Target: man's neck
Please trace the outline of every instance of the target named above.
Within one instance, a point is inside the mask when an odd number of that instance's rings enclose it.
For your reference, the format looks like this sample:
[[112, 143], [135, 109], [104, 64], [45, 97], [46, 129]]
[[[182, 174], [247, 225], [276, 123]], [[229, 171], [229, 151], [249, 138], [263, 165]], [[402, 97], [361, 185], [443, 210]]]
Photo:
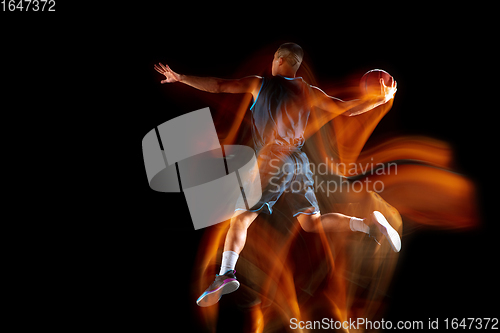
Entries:
[[281, 72], [276, 75], [278, 75], [289, 78], [295, 78], [295, 74], [297, 73], [293, 72], [287, 72], [283, 71], [285, 72]]

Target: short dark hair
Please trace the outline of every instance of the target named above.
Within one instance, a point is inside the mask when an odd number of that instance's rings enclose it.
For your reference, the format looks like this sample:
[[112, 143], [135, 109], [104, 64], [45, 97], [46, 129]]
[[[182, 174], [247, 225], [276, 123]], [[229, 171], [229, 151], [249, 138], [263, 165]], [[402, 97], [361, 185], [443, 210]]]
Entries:
[[289, 42], [290, 43], [285, 43], [280, 46], [277, 51], [278, 52], [278, 56], [284, 58], [291, 67], [295, 69], [295, 70], [299, 68], [301, 63], [303, 59], [304, 53], [302, 48], [297, 44]]

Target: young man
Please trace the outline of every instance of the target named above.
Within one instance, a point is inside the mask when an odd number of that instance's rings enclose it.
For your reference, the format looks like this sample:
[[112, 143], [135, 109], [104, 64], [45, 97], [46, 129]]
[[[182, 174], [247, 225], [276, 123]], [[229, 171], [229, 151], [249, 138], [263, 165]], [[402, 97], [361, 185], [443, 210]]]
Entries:
[[311, 109], [315, 107], [340, 115], [353, 116], [369, 111], [393, 99], [397, 89], [395, 80], [388, 88], [381, 79], [381, 94], [377, 96], [366, 96], [361, 100], [345, 101], [329, 96], [317, 87], [309, 85], [300, 77], [294, 77], [303, 59], [303, 50], [299, 45], [292, 43], [285, 43], [275, 52], [272, 64], [272, 78], [253, 76], [232, 80], [209, 77], [201, 77], [178, 74], [164, 64], [155, 65], [155, 69], [166, 77], [161, 83], [181, 82], [200, 90], [215, 93], [252, 93], [253, 102], [250, 108], [252, 112], [252, 134], [256, 151], [262, 188], [262, 197], [259, 202], [248, 210], [232, 219], [226, 236], [221, 268], [214, 281], [197, 300], [198, 306], [209, 306], [218, 302], [222, 295], [235, 291], [239, 286], [234, 269], [239, 255], [245, 244], [249, 226], [261, 212], [272, 214], [273, 205], [284, 192], [289, 206], [303, 229], [308, 232], [318, 232], [322, 229], [326, 232], [356, 231], [366, 233], [378, 243], [385, 238], [396, 252], [400, 251], [401, 243], [399, 235], [380, 212], [374, 211], [367, 220], [336, 213], [321, 214], [313, 188], [313, 181], [308, 158], [301, 150], [305, 140], [304, 135]]

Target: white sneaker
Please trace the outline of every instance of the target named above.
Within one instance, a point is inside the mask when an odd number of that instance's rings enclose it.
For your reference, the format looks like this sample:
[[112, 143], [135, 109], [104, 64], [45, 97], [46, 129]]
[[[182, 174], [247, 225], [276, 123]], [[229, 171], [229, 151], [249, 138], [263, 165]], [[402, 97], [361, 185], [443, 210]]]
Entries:
[[395, 252], [399, 252], [401, 248], [401, 241], [400, 237], [398, 233], [389, 223], [382, 213], [378, 211], [374, 211], [367, 220], [370, 231], [369, 236], [375, 239], [375, 240], [380, 246], [381, 235], [385, 236], [392, 248]]

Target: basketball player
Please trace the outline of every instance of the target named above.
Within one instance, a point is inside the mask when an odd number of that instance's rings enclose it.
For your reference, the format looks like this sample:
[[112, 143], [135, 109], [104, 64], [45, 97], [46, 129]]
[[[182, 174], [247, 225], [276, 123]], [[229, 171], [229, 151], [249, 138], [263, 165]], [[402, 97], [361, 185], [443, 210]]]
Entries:
[[292, 43], [285, 43], [275, 52], [272, 64], [272, 78], [253, 76], [238, 79], [223, 79], [211, 77], [201, 77], [178, 74], [167, 65], [154, 65], [157, 71], [165, 76], [161, 83], [181, 82], [200, 90], [215, 93], [250, 93], [253, 97], [253, 102], [250, 108], [252, 115], [252, 134], [257, 157], [262, 188], [262, 196], [259, 202], [248, 210], [232, 219], [225, 241], [221, 268], [214, 281], [197, 300], [198, 306], [209, 306], [217, 303], [222, 295], [235, 291], [240, 285], [235, 276], [235, 266], [240, 253], [245, 245], [248, 228], [260, 213], [272, 214], [274, 204], [283, 193], [295, 217], [306, 232], [335, 232], [352, 231], [366, 233], [380, 245], [380, 241], [386, 239], [394, 251], [399, 252], [402, 243], [397, 232], [380, 212], [374, 211], [367, 220], [338, 213], [321, 214], [313, 188], [313, 180], [308, 158], [301, 150], [305, 140], [304, 135], [311, 109], [315, 107], [340, 115], [354, 116], [371, 110], [393, 99], [396, 91], [396, 82], [387, 87], [381, 79], [381, 94], [359, 100], [345, 101], [329, 96], [319, 88], [309, 85], [300, 77], [295, 77], [303, 58], [303, 50], [299, 45]]

